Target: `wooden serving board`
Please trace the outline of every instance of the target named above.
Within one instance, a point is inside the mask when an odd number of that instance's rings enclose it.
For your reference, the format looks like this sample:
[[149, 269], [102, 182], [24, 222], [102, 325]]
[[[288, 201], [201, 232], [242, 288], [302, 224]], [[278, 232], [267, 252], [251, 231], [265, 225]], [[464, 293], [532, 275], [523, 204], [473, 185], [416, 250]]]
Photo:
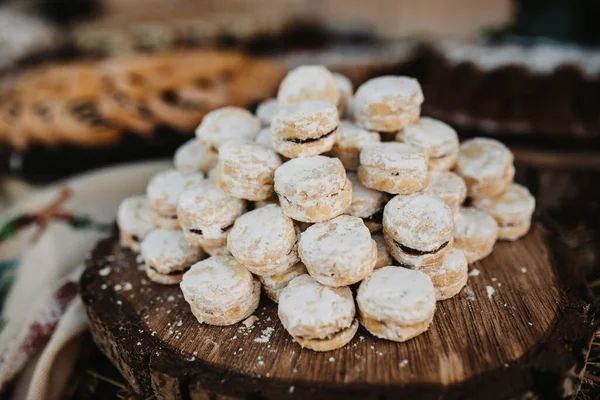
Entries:
[[302, 399], [358, 398], [381, 399], [552, 398], [573, 395], [578, 389], [580, 375], [587, 356], [594, 329], [592, 299], [556, 232], [537, 223], [526, 237], [517, 242], [499, 242], [491, 256], [472, 265], [467, 287], [454, 298], [438, 303], [434, 321], [428, 332], [403, 344], [377, 339], [361, 328], [347, 347], [326, 353], [304, 350], [291, 339], [278, 320], [276, 304], [264, 298], [255, 314], [259, 319], [248, 329], [242, 323], [227, 327], [214, 327], [197, 323], [177, 286], [163, 286], [150, 282], [132, 252], [121, 247], [116, 236], [101, 242], [94, 252], [81, 279], [81, 292], [89, 317], [93, 338], [138, 393], [164, 399]]

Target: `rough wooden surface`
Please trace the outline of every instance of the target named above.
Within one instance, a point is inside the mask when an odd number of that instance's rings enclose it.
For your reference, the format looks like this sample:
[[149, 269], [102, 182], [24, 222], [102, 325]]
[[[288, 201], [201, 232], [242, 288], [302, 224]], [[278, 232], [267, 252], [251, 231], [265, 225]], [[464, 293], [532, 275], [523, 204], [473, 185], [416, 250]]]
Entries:
[[82, 279], [81, 291], [90, 317], [92, 336], [137, 392], [167, 399], [192, 398], [305, 398], [398, 398], [480, 398], [485, 389], [486, 399], [524, 397], [532, 394], [543, 398], [568, 396], [576, 391], [593, 332], [591, 299], [558, 235], [551, 229], [536, 225], [524, 239], [516, 242], [499, 242], [491, 256], [471, 266], [481, 273], [470, 277], [467, 288], [454, 298], [439, 303], [433, 325], [427, 333], [403, 344], [375, 339], [362, 328], [347, 347], [326, 354], [302, 349], [292, 341], [278, 321], [275, 304], [264, 298], [256, 314], [259, 319], [250, 329], [240, 324], [229, 327], [214, 327], [197, 324], [177, 286], [162, 286], [151, 283], [138, 265], [134, 254], [122, 248], [114, 238], [102, 242], [96, 250]]

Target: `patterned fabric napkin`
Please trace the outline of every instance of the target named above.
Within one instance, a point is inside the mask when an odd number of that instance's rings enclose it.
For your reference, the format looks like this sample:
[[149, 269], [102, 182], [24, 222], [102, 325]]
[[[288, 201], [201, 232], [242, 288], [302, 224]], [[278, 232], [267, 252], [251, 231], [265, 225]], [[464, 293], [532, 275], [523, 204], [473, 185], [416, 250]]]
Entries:
[[112, 230], [119, 202], [126, 196], [144, 193], [147, 182], [152, 175], [170, 167], [168, 162], [159, 161], [131, 164], [103, 169], [67, 180], [35, 192], [3, 215], [0, 224], [0, 398], [9, 383], [16, 379], [14, 394], [15, 399], [60, 399], [77, 355], [79, 340], [87, 325], [85, 312], [78, 295], [78, 281], [83, 268], [83, 261], [98, 240]]

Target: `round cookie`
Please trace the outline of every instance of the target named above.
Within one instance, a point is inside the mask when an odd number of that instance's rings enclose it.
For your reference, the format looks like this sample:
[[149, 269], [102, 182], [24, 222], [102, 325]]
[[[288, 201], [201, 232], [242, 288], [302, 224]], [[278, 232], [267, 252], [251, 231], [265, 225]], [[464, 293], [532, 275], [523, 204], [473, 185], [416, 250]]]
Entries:
[[307, 274], [306, 266], [299, 262], [287, 270], [280, 274], [265, 276], [260, 276], [258, 277], [263, 287], [263, 292], [272, 300], [276, 303], [278, 303], [279, 296], [282, 290], [296, 277]]
[[429, 277], [422, 272], [394, 266], [386, 266], [375, 271], [360, 284], [356, 299], [358, 305], [360, 322], [370, 333], [379, 338], [400, 342], [408, 340], [426, 331], [431, 323], [435, 312], [436, 300], [434, 286]]
[[274, 172], [282, 164], [279, 156], [273, 151], [255, 143], [239, 143], [229, 142], [220, 147], [219, 158], [216, 173], [216, 185], [227, 194], [237, 198], [249, 200], [265, 200], [273, 194], [273, 184]]
[[233, 107], [225, 107], [211, 111], [206, 114], [195, 132], [198, 141], [215, 152], [219, 151], [220, 146], [229, 141], [240, 142], [253, 142], [261, 128], [260, 120], [243, 108]]
[[146, 274], [153, 281], [162, 284], [175, 284], [180, 282], [185, 271], [193, 264], [205, 257], [203, 250], [199, 248], [191, 246], [187, 243], [181, 231], [175, 230], [155, 229], [148, 233], [141, 243], [140, 248], [140, 253], [145, 265]]
[[384, 209], [383, 222], [384, 236], [388, 250], [392, 257], [400, 263], [418, 269], [423, 266], [440, 266], [445, 253], [452, 247], [453, 237], [453, 216], [449, 207], [440, 198], [420, 193], [405, 196], [399, 195], [388, 202]]
[[140, 251], [140, 243], [149, 232], [154, 229], [154, 222], [149, 210], [149, 206], [148, 201], [145, 196], [133, 196], [122, 200], [119, 206], [117, 214], [117, 224], [119, 228], [121, 244], [136, 252]]
[[338, 111], [334, 105], [325, 101], [307, 101], [280, 107], [273, 118], [272, 125], [272, 145], [281, 154], [289, 158], [305, 157], [317, 155], [331, 150], [336, 140], [339, 121]]
[[271, 125], [273, 116], [274, 116], [277, 110], [277, 99], [273, 98], [270, 98], [263, 101], [257, 106], [256, 113], [256, 117], [258, 117], [264, 127], [267, 127]]
[[377, 259], [374, 268], [374, 270], [381, 268], [385, 266], [389, 266], [393, 264], [393, 260], [388, 251], [385, 242], [384, 238], [382, 234], [380, 233], [372, 235], [372, 239], [375, 241], [377, 250]]
[[484, 211], [471, 207], [461, 207], [454, 219], [454, 246], [459, 249], [463, 250], [466, 258], [469, 264], [473, 263], [486, 257], [491, 253], [498, 236], [498, 226], [494, 218]]
[[402, 143], [393, 142], [373, 144], [366, 146], [360, 151], [360, 164], [358, 168], [358, 176], [362, 184], [369, 188], [393, 194], [409, 194], [422, 190], [427, 182], [428, 158], [427, 153], [421, 149]]
[[310, 276], [305, 274], [295, 278], [282, 290], [279, 297], [278, 314], [283, 326], [294, 339], [303, 347], [318, 351], [327, 351], [342, 347], [354, 337], [358, 327], [358, 322], [355, 318], [355, 307], [351, 290], [347, 287], [334, 288], [325, 286], [317, 282]]
[[345, 210], [345, 214], [361, 218], [371, 233], [380, 231], [382, 227], [383, 208], [388, 199], [388, 195], [382, 192], [367, 188], [359, 181], [356, 173], [348, 173], [347, 176], [352, 184], [352, 201], [349, 207]]
[[463, 251], [456, 248], [451, 248], [445, 255], [442, 264], [437, 267], [432, 267], [428, 266], [422, 267], [419, 271], [423, 272], [429, 276], [433, 283], [437, 301], [444, 300], [452, 297], [459, 293], [466, 284], [468, 279], [468, 263]]
[[342, 164], [338, 159], [321, 156], [315, 156], [306, 158], [297, 158], [286, 162], [275, 171], [274, 186], [284, 213], [294, 220], [313, 223], [328, 220], [343, 213], [346, 208], [351, 204], [352, 196], [352, 184], [347, 178]]
[[219, 255], [226, 253], [227, 235], [237, 218], [246, 211], [246, 201], [232, 197], [226, 194], [217, 187], [214, 182], [206, 181], [192, 189], [184, 191], [180, 196], [177, 210], [178, 220], [186, 240], [193, 246], [204, 248], [210, 255]]
[[337, 141], [333, 146], [331, 150], [331, 155], [340, 159], [346, 170], [352, 171], [358, 169], [360, 152], [363, 147], [367, 145], [380, 142], [380, 137], [378, 133], [365, 130], [348, 121], [342, 121], [337, 130]]
[[482, 210], [488, 213], [495, 219], [498, 224], [499, 228], [498, 238], [505, 240], [515, 240], [525, 235], [529, 230], [531, 224], [531, 220], [535, 207], [535, 199], [526, 187], [518, 184], [512, 184], [503, 194], [493, 197], [478, 197], [473, 200], [473, 206]]
[[419, 117], [422, 103], [424, 99], [420, 84], [417, 80], [408, 77], [398, 76], [381, 76], [367, 81], [358, 88], [354, 97], [354, 116], [357, 124], [369, 130], [380, 132], [397, 132], [416, 122]]
[[448, 205], [454, 214], [456, 214], [466, 199], [467, 188], [463, 179], [458, 175], [449, 171], [430, 171], [429, 174], [428, 185], [424, 188], [423, 193], [439, 197], [443, 201]]
[[260, 282], [231, 256], [227, 255], [211, 257], [195, 264], [184, 275], [180, 285], [184, 298], [189, 305], [192, 312], [199, 322], [211, 325], [224, 326], [235, 324], [251, 315], [257, 308], [260, 297]]
[[344, 75], [340, 73], [333, 73], [334, 78], [338, 89], [338, 96], [337, 107], [340, 115], [344, 115], [348, 101], [352, 96], [354, 92], [354, 87], [352, 83], [349, 78]]
[[301, 234], [298, 246], [298, 252], [303, 263], [312, 277], [321, 284], [334, 287], [346, 286], [360, 281], [372, 272], [377, 260], [377, 252], [376, 243], [372, 239], [369, 231], [360, 218], [347, 215], [342, 215], [327, 221], [314, 224]]
[[297, 246], [297, 233], [292, 219], [286, 216], [279, 205], [267, 205], [267, 206], [251, 211], [239, 217], [235, 222], [233, 227], [229, 233], [227, 241], [227, 246], [232, 255], [245, 267], [254, 274], [259, 276], [281, 274], [288, 270], [299, 261]]
[[198, 172], [207, 173], [218, 162], [218, 155], [195, 139], [191, 139], [177, 149], [174, 156], [174, 165], [177, 170], [184, 174], [190, 174]]
[[513, 154], [506, 146], [497, 140], [486, 138], [474, 138], [464, 141], [460, 146], [459, 154], [456, 167], [456, 172], [464, 179], [468, 189], [468, 194], [470, 197], [495, 196], [500, 194], [508, 188], [514, 176]]
[[426, 117], [422, 117], [414, 124], [408, 126], [397, 134], [396, 140], [424, 149], [428, 153], [429, 159], [429, 170], [447, 171], [453, 168], [457, 160], [459, 149], [459, 140], [456, 131], [450, 126], [436, 119]]
[[178, 227], [177, 218], [177, 204], [180, 194], [186, 189], [200, 184], [204, 180], [202, 173], [183, 174], [176, 170], [168, 170], [157, 174], [152, 177], [146, 189], [146, 194], [148, 199], [151, 212], [157, 226], [167, 229], [175, 229]]
[[338, 102], [338, 88], [334, 76], [328, 69], [323, 66], [317, 65], [304, 65], [296, 68], [289, 72], [280, 84], [277, 96], [277, 100], [280, 105], [285, 104], [293, 104], [311, 100], [316, 100], [327, 101], [335, 106]]

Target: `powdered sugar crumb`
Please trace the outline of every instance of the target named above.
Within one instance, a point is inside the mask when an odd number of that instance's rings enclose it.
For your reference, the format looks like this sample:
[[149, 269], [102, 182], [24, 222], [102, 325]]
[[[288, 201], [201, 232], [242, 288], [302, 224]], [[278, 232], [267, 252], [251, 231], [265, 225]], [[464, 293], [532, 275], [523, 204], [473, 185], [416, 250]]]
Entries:
[[329, 362], [334, 362], [335, 360], [335, 358], [334, 357], [330, 357], [329, 360]]
[[261, 331], [261, 336], [258, 336], [260, 337], [254, 339], [254, 342], [261, 343], [268, 343], [270, 340], [271, 336], [275, 329], [271, 327], [267, 327]]
[[473, 301], [475, 300], [475, 296], [473, 290], [468, 286], [465, 287], [465, 292], [467, 300]]
[[480, 270], [479, 270], [475, 268], [473, 269], [471, 269], [473, 270], [469, 272], [469, 276], [478, 276], [480, 274]]
[[399, 367], [402, 368], [406, 366], [407, 364], [408, 366], [408, 361], [409, 360], [405, 359], [403, 360], [399, 363]]
[[110, 267], [106, 267], [99, 270], [99, 275], [102, 276], [106, 276], [110, 274], [111, 270], [111, 268]]
[[294, 387], [293, 385], [289, 387], [289, 392], [290, 394], [294, 393], [295, 387], [295, 385]]
[[523, 267], [522, 266], [521, 271], [522, 273], [526, 273], [527, 272], [527, 268]]
[[258, 321], [258, 317], [257, 317], [254, 315], [249, 316], [249, 317], [242, 321], [242, 324], [247, 328], [249, 328], [253, 326], [256, 321]]
[[495, 290], [492, 286], [491, 286], [486, 286], [486, 289], [488, 297], [491, 301], [493, 294], [494, 296]]

